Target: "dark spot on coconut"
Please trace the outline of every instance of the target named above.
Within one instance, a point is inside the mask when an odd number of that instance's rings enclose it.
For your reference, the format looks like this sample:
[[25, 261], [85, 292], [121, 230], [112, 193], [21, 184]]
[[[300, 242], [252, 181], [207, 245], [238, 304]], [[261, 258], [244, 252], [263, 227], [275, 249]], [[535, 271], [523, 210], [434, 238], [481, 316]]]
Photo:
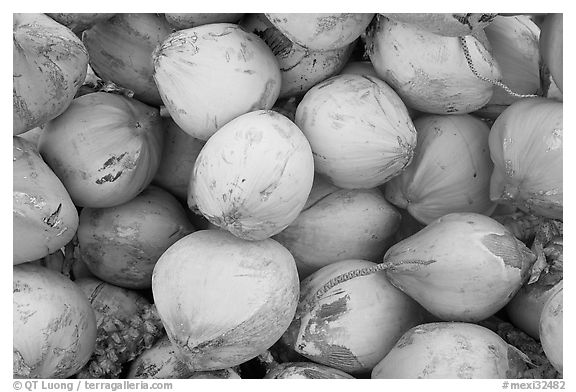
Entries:
[[15, 281], [13, 284], [13, 293], [27, 292], [31, 292], [32, 290], [32, 288], [28, 283], [20, 281]]
[[43, 222], [47, 224], [47, 225], [51, 227], [55, 227], [59, 225], [62, 221], [58, 217], [61, 211], [62, 204], [60, 203], [55, 211], [49, 216], [43, 219]]
[[128, 154], [126, 151], [118, 156], [114, 156], [114, 155], [108, 159], [103, 163], [103, 166], [97, 171], [101, 171], [104, 170], [113, 165], [119, 163], [122, 158]]
[[448, 105], [446, 109], [446, 113], [453, 113], [458, 112], [458, 109], [453, 105]]
[[315, 157], [321, 158], [322, 159], [327, 160], [327, 157], [314, 152], [312, 152], [312, 155]]
[[115, 174], [117, 175], [108, 174], [96, 180], [95, 182], [100, 185], [106, 182], [113, 182], [115, 181], [122, 175], [123, 171], [120, 171]]
[[316, 313], [315, 316], [316, 317], [323, 319], [326, 321], [333, 321], [339, 318], [342, 314], [348, 312], [347, 303], [349, 299], [349, 295], [342, 297], [331, 303], [327, 304], [323, 304]]

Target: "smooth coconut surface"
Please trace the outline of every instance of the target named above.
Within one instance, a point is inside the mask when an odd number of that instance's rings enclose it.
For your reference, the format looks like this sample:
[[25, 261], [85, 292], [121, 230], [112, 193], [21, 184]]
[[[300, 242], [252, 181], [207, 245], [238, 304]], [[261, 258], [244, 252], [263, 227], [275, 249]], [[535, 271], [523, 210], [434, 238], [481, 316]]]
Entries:
[[307, 92], [297, 108], [295, 121], [307, 138], [312, 148], [316, 172], [329, 178], [331, 182], [340, 187], [349, 189], [372, 188], [382, 184], [398, 174], [411, 162], [416, 141], [416, 131], [405, 106], [394, 90], [381, 80], [371, 76], [352, 74], [342, 74], [333, 77], [315, 86]]
[[164, 120], [164, 145], [159, 166], [154, 178], [153, 183], [167, 190], [176, 197], [181, 200], [187, 200], [188, 189], [192, 171], [196, 160], [201, 150], [205, 143], [205, 141], [195, 138], [185, 132], [170, 118]]
[[399, 227], [401, 218], [400, 213], [386, 200], [379, 189], [344, 189], [334, 186], [320, 176], [315, 176], [314, 183], [307, 202], [300, 214], [288, 227], [273, 238], [288, 248], [295, 258], [301, 279], [324, 266], [340, 260], [353, 259], [361, 259], [375, 262], [380, 261], [384, 253], [392, 243], [392, 237]]
[[229, 231], [240, 238], [251, 240], [262, 240], [278, 233], [294, 221], [303, 208], [312, 187], [314, 172], [313, 158], [309, 143], [298, 127], [284, 116], [273, 111], [255, 111], [238, 117], [220, 129], [206, 142], [195, 163], [190, 184], [188, 203], [191, 207], [195, 204], [202, 214], [213, 224]]
[[255, 357], [274, 344], [282, 336], [294, 316], [299, 296], [299, 281], [293, 257], [286, 249], [274, 240], [252, 241], [242, 240], [223, 230], [202, 230], [191, 234], [172, 245], [162, 256], [155, 267], [152, 282], [152, 288], [156, 307], [170, 340], [179, 349], [179, 359], [187, 364], [190, 369], [197, 371], [218, 370], [238, 365]]
[[406, 332], [397, 342], [385, 358], [373, 369], [371, 377], [375, 379], [483, 379], [505, 378], [510, 379], [519, 377], [526, 366], [517, 349], [509, 345], [495, 333], [488, 329], [475, 324], [465, 323], [430, 323], [417, 326]]
[[398, 175], [385, 184], [386, 199], [395, 205], [406, 210], [421, 223], [427, 224], [444, 215], [454, 212], [473, 212], [490, 215], [496, 206], [490, 199], [490, 179], [493, 169], [488, 144], [490, 129], [483, 121], [470, 115], [424, 115], [417, 118], [414, 122], [418, 134], [416, 147], [412, 163]]
[[506, 305], [527, 279], [531, 267], [537, 257], [521, 242], [517, 239], [502, 225], [493, 219], [477, 213], [451, 213], [435, 220], [413, 235], [393, 245], [384, 255], [384, 264], [387, 265], [386, 274], [392, 284], [413, 298], [432, 314], [444, 321], [457, 321], [476, 322], [491, 316]]
[[555, 13], [553, 14], [548, 14], [544, 20], [541, 37], [539, 43], [539, 48], [544, 62], [548, 68], [555, 83], [558, 88], [563, 91], [563, 13]]
[[563, 216], [563, 103], [545, 98], [528, 98], [513, 103], [499, 116], [492, 126], [489, 138], [489, 147], [494, 169], [491, 179], [490, 196], [493, 201], [516, 206], [535, 215], [561, 220]]
[[[540, 29], [528, 16], [521, 15], [509, 17], [499, 16], [484, 30], [491, 46], [491, 51], [501, 70], [502, 82], [517, 94], [537, 94], [540, 88], [540, 58], [539, 43]], [[509, 94], [504, 89], [495, 86], [493, 95], [488, 104], [489, 109], [492, 105], [505, 106], [520, 99]]]
[[184, 131], [197, 138], [206, 140], [225, 124], [242, 114], [261, 109], [270, 109], [278, 97], [281, 86], [281, 75], [277, 59], [264, 41], [254, 34], [247, 32], [237, 25], [228, 23], [215, 23], [177, 31], [166, 38], [153, 52], [154, 77], [164, 104], [174, 120]]

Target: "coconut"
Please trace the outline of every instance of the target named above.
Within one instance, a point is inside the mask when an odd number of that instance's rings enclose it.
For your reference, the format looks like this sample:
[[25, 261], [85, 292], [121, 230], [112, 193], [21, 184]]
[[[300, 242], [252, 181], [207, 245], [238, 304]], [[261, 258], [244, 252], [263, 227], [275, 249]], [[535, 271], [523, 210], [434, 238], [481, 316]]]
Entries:
[[281, 340], [298, 353], [315, 362], [352, 374], [360, 374], [368, 372], [384, 357], [404, 332], [423, 322], [425, 313], [420, 305], [392, 285], [384, 274], [375, 274], [347, 281], [319, 296], [314, 296], [327, 282], [340, 275], [360, 268], [373, 267], [375, 263], [362, 260], [344, 260], [326, 266], [312, 274], [301, 283], [301, 297], [295, 317]]
[[55, 252], [66, 245], [75, 235], [78, 225], [78, 213], [66, 189], [60, 180], [42, 159], [35, 145], [19, 137], [13, 137], [13, 265], [36, 260]]
[[127, 202], [140, 193], [152, 180], [158, 167], [163, 144], [163, 129], [158, 110], [136, 100], [115, 94], [100, 92], [96, 92], [76, 98], [65, 113], [46, 124], [39, 142], [39, 149], [43, 158], [60, 179], [70, 194], [76, 206], [100, 208], [111, 207]]
[[310, 362], [284, 362], [286, 363], [281, 363], [273, 367], [264, 377], [264, 379], [354, 379], [354, 377], [342, 371], [322, 365]]
[[159, 166], [154, 178], [153, 183], [165, 189], [181, 200], [186, 200], [188, 195], [188, 189], [194, 164], [201, 150], [205, 143], [205, 141], [195, 138], [185, 132], [170, 118], [164, 120], [164, 145]]
[[277, 29], [295, 43], [306, 48], [314, 50], [332, 50], [344, 47], [356, 40], [365, 30], [374, 17], [373, 13], [269, 13], [264, 14]]
[[261, 109], [270, 109], [278, 97], [281, 85], [281, 75], [278, 62], [271, 50], [262, 39], [251, 33], [245, 31], [237, 25], [226, 23], [215, 23], [178, 31], [170, 35], [156, 49], [153, 54], [154, 70], [154, 79], [166, 108], [175, 122], [187, 133], [199, 139], [206, 140], [225, 124], [242, 114]]
[[422, 29], [438, 35], [455, 37], [460, 36], [465, 36], [489, 27], [497, 16], [497, 14], [483, 13], [383, 13], [383, 15], [393, 20], [417, 26]]
[[[423, 112], [437, 114], [447, 114], [470, 113], [482, 107], [489, 102], [494, 90], [492, 83], [481, 79], [472, 72], [470, 63], [481, 77], [497, 81], [501, 78], [500, 68], [489, 50], [489, 44], [483, 32], [463, 37], [446, 37], [431, 33], [416, 26], [392, 20], [378, 15], [376, 22], [367, 34], [367, 52], [378, 75], [392, 87], [409, 107]], [[468, 64], [463, 45], [467, 46], [470, 64]]]
[[340, 260], [353, 259], [361, 259], [375, 262], [380, 260], [385, 252], [392, 243], [392, 237], [400, 225], [400, 214], [384, 197], [378, 189], [342, 189], [330, 184], [327, 180], [317, 175], [308, 199], [303, 209], [294, 222], [273, 238], [285, 246], [294, 255], [301, 279], [324, 266]]
[[556, 13], [554, 14], [549, 14], [546, 16], [542, 25], [542, 29], [539, 44], [540, 52], [544, 63], [548, 68], [551, 75], [556, 85], [562, 93], [563, 85], [563, 13]]
[[415, 218], [422, 223], [427, 224], [444, 215], [454, 212], [473, 212], [490, 215], [497, 205], [490, 200], [490, 179], [493, 169], [488, 144], [490, 129], [484, 122], [470, 115], [424, 115], [413, 121], [418, 133], [416, 149], [412, 163], [401, 173], [385, 184], [385, 198], [398, 207], [405, 209]]
[[489, 138], [489, 146], [491, 158], [494, 163], [494, 170], [491, 178], [490, 197], [494, 202], [509, 204], [536, 215], [556, 219], [563, 219], [563, 103], [554, 100], [543, 98], [528, 98], [513, 103], [497, 118], [492, 127]]
[[156, 307], [170, 340], [178, 350], [178, 358], [194, 371], [207, 371], [227, 368], [241, 364], [255, 357], [275, 343], [282, 335], [292, 320], [297, 306], [299, 290], [297, 270], [292, 255], [275, 240], [249, 241], [242, 240], [223, 230], [201, 230], [188, 235], [171, 246], [161, 257], [154, 269], [152, 288]]
[[520, 378], [526, 365], [519, 350], [508, 344], [495, 333], [485, 327], [468, 323], [448, 323], [430, 323], [417, 326], [406, 332], [397, 342], [388, 354], [372, 371], [371, 378], [376, 379], [414, 379], [418, 378], [431, 379], [503, 379]]
[[33, 263], [13, 267], [13, 374], [15, 378], [65, 379], [74, 375], [88, 362], [94, 350], [96, 341], [96, 319], [90, 303], [76, 284], [59, 273]]
[[206, 142], [195, 163], [190, 183], [188, 204], [192, 207], [196, 205], [200, 212], [213, 224], [229, 231], [240, 238], [252, 240], [262, 240], [278, 233], [294, 221], [304, 206], [312, 186], [314, 171], [313, 159], [309, 143], [298, 127], [283, 115], [270, 110], [262, 110], [245, 114], [233, 120], [220, 129]]
[[308, 91], [298, 106], [295, 121], [307, 138], [312, 148], [316, 173], [325, 175], [337, 186], [348, 189], [363, 188], [373, 188], [386, 182], [398, 174], [411, 162], [416, 141], [416, 131], [404, 104], [391, 87], [381, 80], [370, 76], [353, 74], [342, 74], [333, 77], [315, 86]]
[[78, 233], [78, 239], [81, 259], [93, 274], [104, 281], [122, 287], [134, 289], [146, 289], [151, 287], [151, 278], [155, 263], [169, 246], [195, 230], [187, 218], [184, 208], [170, 193], [154, 186], [150, 186], [132, 200], [118, 206], [106, 208], [82, 208]]
[[39, 126], [63, 113], [73, 100], [77, 91], [84, 82], [88, 61], [88, 54], [80, 39], [69, 29], [44, 14], [21, 13], [13, 15], [13, 134], [17, 135]]
[[88, 29], [94, 25], [107, 20], [116, 15], [112, 13], [45, 13], [50, 17], [70, 29], [80, 37], [82, 32]]
[[121, 13], [107, 20], [97, 24], [83, 33], [82, 39], [88, 51], [90, 58], [90, 64], [98, 76], [106, 81], [111, 81], [121, 86], [132, 90], [136, 99], [153, 106], [160, 106], [162, 102], [152, 75], [154, 70], [151, 56], [153, 51], [173, 30], [161, 15], [149, 13]]

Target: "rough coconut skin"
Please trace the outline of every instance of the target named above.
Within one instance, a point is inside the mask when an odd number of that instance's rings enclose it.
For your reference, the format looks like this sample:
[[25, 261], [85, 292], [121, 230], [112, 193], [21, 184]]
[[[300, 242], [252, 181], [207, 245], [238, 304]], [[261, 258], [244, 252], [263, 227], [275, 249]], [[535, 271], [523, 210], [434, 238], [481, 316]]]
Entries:
[[28, 263], [13, 267], [13, 374], [15, 378], [39, 378], [43, 379], [72, 377], [88, 362], [94, 350], [96, 341], [96, 326], [95, 315], [87, 299], [76, 284], [61, 274], [34, 263]]
[[63, 113], [73, 100], [76, 93], [85, 80], [88, 62], [88, 54], [86, 49], [79, 38], [70, 30], [44, 14], [13, 14], [13, 131], [15, 135], [19, 134], [41, 125]]
[[39, 259], [55, 252], [66, 245], [74, 236], [78, 227], [78, 213], [66, 189], [60, 180], [42, 159], [35, 146], [30, 142], [19, 137], [13, 137], [13, 263], [18, 264]]

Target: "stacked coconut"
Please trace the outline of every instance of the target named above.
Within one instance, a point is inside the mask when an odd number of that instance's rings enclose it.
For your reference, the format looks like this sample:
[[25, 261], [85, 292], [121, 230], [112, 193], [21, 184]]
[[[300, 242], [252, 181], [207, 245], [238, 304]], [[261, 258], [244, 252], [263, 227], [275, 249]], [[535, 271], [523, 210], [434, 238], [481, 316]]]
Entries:
[[496, 378], [559, 377], [562, 373], [562, 16], [558, 14], [265, 14], [14, 14], [14, 377], [39, 378]]

